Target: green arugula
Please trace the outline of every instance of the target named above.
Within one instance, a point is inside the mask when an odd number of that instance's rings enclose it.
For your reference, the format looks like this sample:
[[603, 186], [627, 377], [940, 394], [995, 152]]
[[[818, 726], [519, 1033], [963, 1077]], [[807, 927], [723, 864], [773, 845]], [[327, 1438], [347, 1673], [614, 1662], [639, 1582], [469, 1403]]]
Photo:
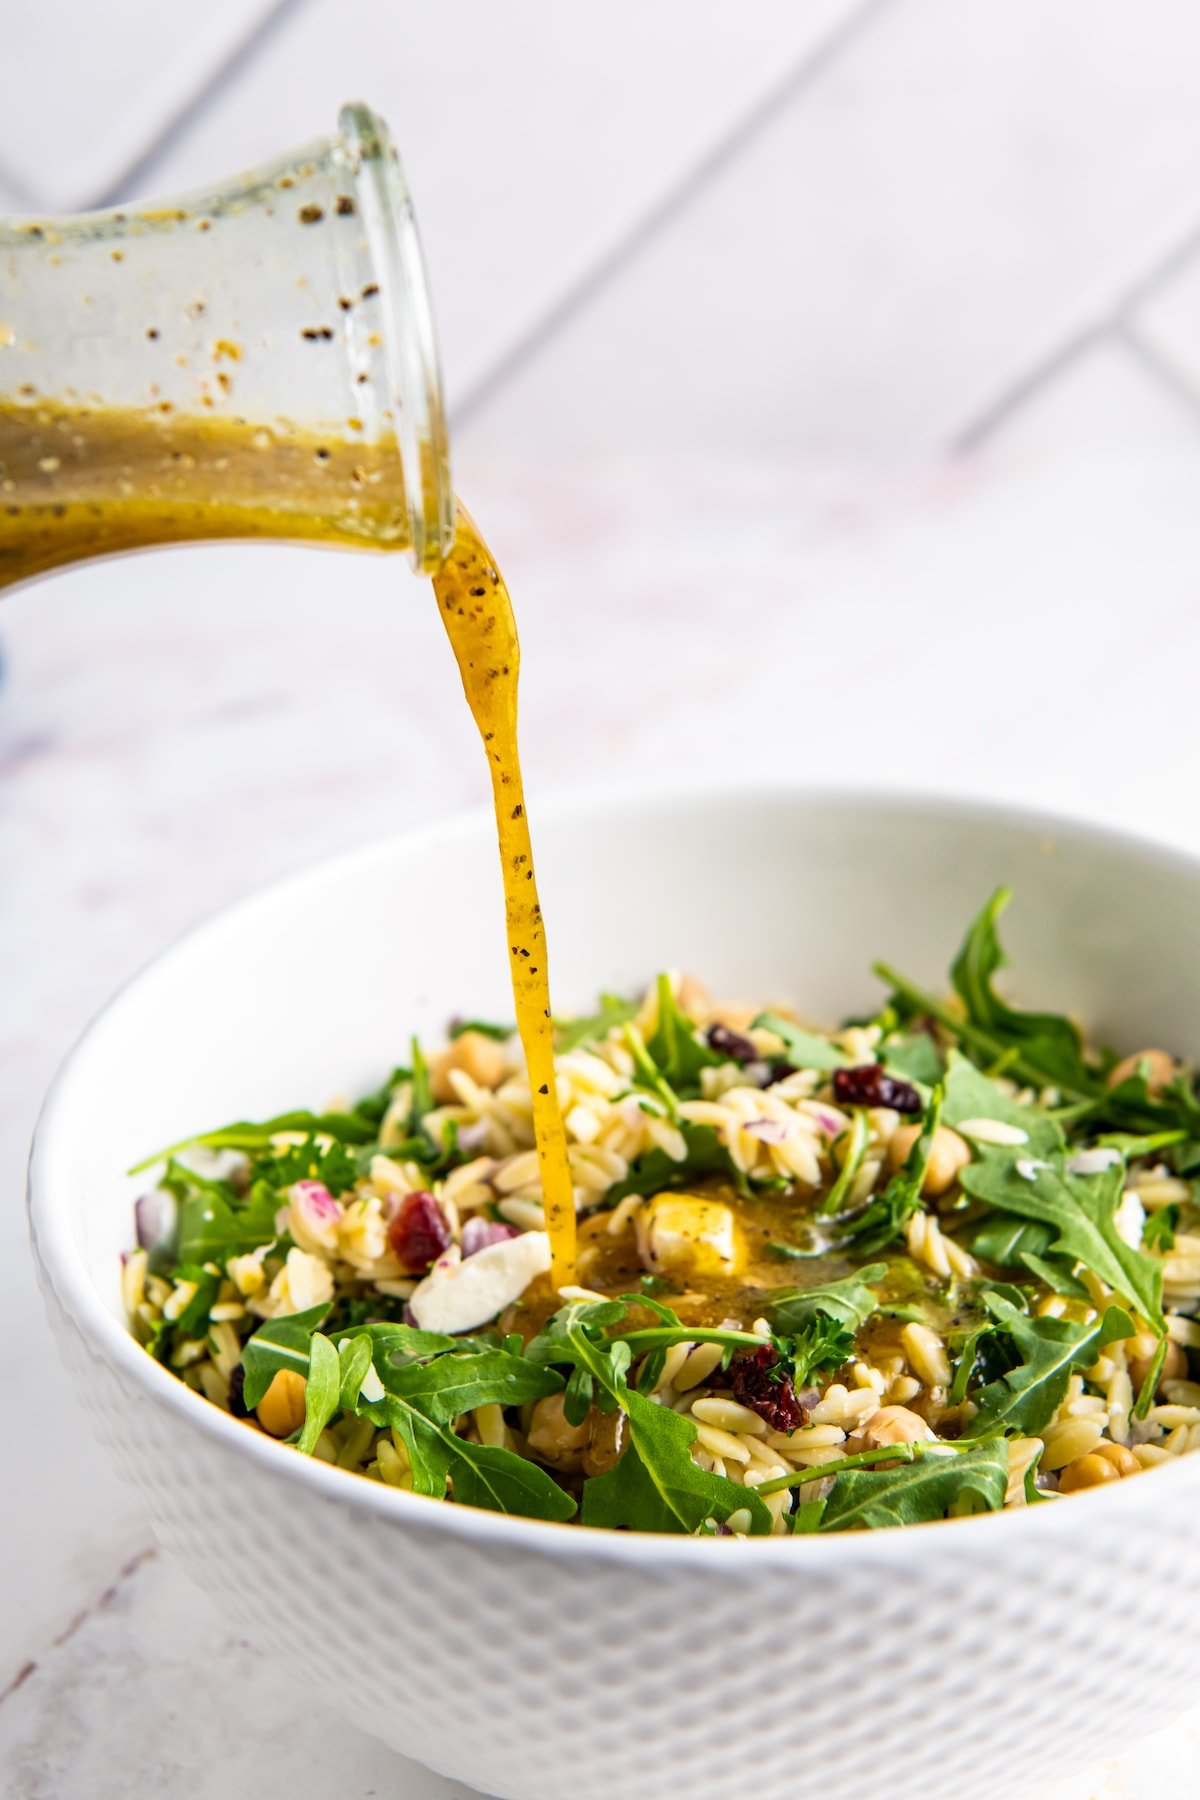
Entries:
[[248, 1410], [253, 1410], [265, 1394], [277, 1372], [285, 1368], [307, 1377], [310, 1357], [310, 1345], [313, 1334], [324, 1321], [330, 1309], [327, 1303], [304, 1311], [269, 1320], [259, 1327], [243, 1346], [242, 1363], [244, 1372], [243, 1401]]
[[657, 1019], [654, 1031], [645, 1039], [645, 1049], [656, 1069], [677, 1094], [699, 1088], [700, 1072], [705, 1068], [718, 1066], [724, 1059], [704, 1042], [697, 1029], [681, 1010], [673, 993], [670, 979], [665, 973], [657, 977]]
[[209, 1312], [217, 1297], [222, 1278], [220, 1271], [193, 1264], [182, 1263], [173, 1269], [171, 1277], [172, 1281], [187, 1281], [194, 1284], [196, 1291], [173, 1323], [177, 1336], [183, 1338], [199, 1337], [207, 1327]]
[[295, 1447], [302, 1453], [311, 1455], [322, 1432], [339, 1409], [342, 1383], [342, 1367], [337, 1350], [329, 1338], [317, 1331], [311, 1335], [305, 1402], [305, 1418]]
[[563, 1054], [583, 1044], [603, 1039], [610, 1031], [633, 1021], [641, 1010], [641, 1001], [628, 1000], [609, 994], [602, 994], [600, 1010], [595, 1015], [563, 1021], [555, 1021], [557, 1052]]
[[469, 1354], [442, 1354], [428, 1361], [412, 1362], [398, 1368], [385, 1361], [376, 1368], [388, 1391], [412, 1405], [437, 1424], [448, 1424], [461, 1415], [484, 1405], [518, 1406], [563, 1390], [563, 1378], [554, 1371], [497, 1348]]
[[448, 1037], [452, 1042], [469, 1031], [498, 1043], [505, 1043], [516, 1033], [516, 1026], [483, 1021], [476, 1019], [455, 1019], [449, 1024]]
[[185, 1194], [179, 1208], [177, 1254], [182, 1261], [189, 1263], [211, 1261], [223, 1263], [231, 1256], [246, 1254], [279, 1238], [275, 1219], [281, 1203], [279, 1193], [263, 1184], [254, 1188], [246, 1202], [223, 1198], [211, 1185]]
[[[699, 1468], [690, 1455], [698, 1430], [692, 1421], [627, 1386], [626, 1374], [634, 1346], [653, 1349], [664, 1334], [685, 1333], [694, 1340], [720, 1339], [720, 1334], [688, 1330], [666, 1306], [649, 1303], [662, 1322], [657, 1330], [628, 1334], [626, 1339], [608, 1340], [602, 1333], [625, 1318], [626, 1300], [613, 1302], [573, 1304], [559, 1310], [525, 1352], [531, 1359], [567, 1365], [586, 1372], [595, 1393], [625, 1414], [627, 1445], [613, 1469], [584, 1483], [581, 1517], [585, 1524], [660, 1532], [697, 1532], [710, 1518], [720, 1523], [744, 1507], [750, 1514], [752, 1533], [763, 1534], [771, 1529], [771, 1514], [754, 1491]], [[746, 1333], [728, 1333], [737, 1342], [761, 1343]], [[645, 1297], [629, 1296], [628, 1303], [646, 1305]]]
[[860, 1253], [871, 1254], [888, 1247], [902, 1232], [909, 1218], [922, 1209], [922, 1186], [941, 1112], [943, 1093], [939, 1086], [933, 1090], [916, 1138], [901, 1169], [891, 1178], [882, 1194], [872, 1198], [862, 1212], [845, 1227]]
[[784, 1046], [784, 1057], [793, 1068], [826, 1072], [851, 1065], [851, 1057], [824, 1037], [808, 1031], [775, 1013], [769, 1011], [760, 1014], [754, 1019], [752, 1028], [768, 1030], [780, 1038]]
[[841, 1280], [805, 1289], [779, 1289], [770, 1291], [766, 1299], [764, 1315], [774, 1331], [781, 1337], [795, 1337], [807, 1330], [822, 1314], [853, 1334], [878, 1310], [879, 1300], [868, 1284], [882, 1279], [887, 1273], [888, 1265], [882, 1261], [862, 1267], [854, 1274]]
[[869, 1145], [870, 1131], [866, 1110], [860, 1109], [854, 1112], [847, 1136], [841, 1167], [837, 1176], [817, 1210], [819, 1216], [838, 1216], [845, 1210], [847, 1200]]
[[131, 1168], [129, 1174], [140, 1173], [162, 1160], [173, 1157], [179, 1152], [195, 1148], [239, 1150], [250, 1154], [271, 1148], [273, 1138], [280, 1133], [297, 1132], [327, 1136], [345, 1144], [364, 1144], [374, 1141], [377, 1122], [355, 1111], [316, 1114], [305, 1110], [297, 1110], [260, 1122], [239, 1121], [215, 1131], [186, 1138], [156, 1152]]
[[713, 1127], [679, 1119], [675, 1126], [682, 1134], [687, 1152], [683, 1162], [677, 1162], [657, 1146], [635, 1158], [626, 1177], [608, 1190], [605, 1204], [614, 1207], [629, 1194], [653, 1195], [665, 1190], [688, 1185], [704, 1176], [717, 1175], [729, 1180], [744, 1194], [748, 1187], [744, 1174], [737, 1168]]
[[1061, 1151], [1027, 1166], [1028, 1174], [1019, 1174], [1016, 1165], [1022, 1158], [1009, 1148], [983, 1147], [980, 1158], [962, 1171], [962, 1186], [971, 1196], [1004, 1213], [1052, 1226], [1055, 1233], [1052, 1250], [1092, 1271], [1112, 1289], [1135, 1306], [1149, 1325], [1162, 1331], [1162, 1263], [1127, 1244], [1116, 1229], [1115, 1216], [1124, 1184], [1124, 1168], [1119, 1164], [1094, 1175], [1071, 1174]]
[[943, 1119], [946, 1124], [956, 1128], [964, 1122], [985, 1119], [1000, 1121], [1025, 1132], [1027, 1141], [1018, 1154], [1031, 1159], [1063, 1149], [1065, 1138], [1056, 1120], [1043, 1109], [1018, 1103], [1000, 1085], [983, 1074], [960, 1051], [952, 1050], [948, 1058]]
[[366, 1334], [360, 1333], [351, 1337], [343, 1338], [336, 1343], [340, 1361], [339, 1406], [342, 1411], [352, 1413], [356, 1411], [360, 1398], [362, 1385], [372, 1365], [372, 1342]]
[[1060, 1014], [1019, 1011], [1009, 1006], [994, 992], [994, 976], [1007, 962], [999, 941], [996, 922], [1011, 900], [1011, 890], [1002, 886], [993, 894], [972, 923], [950, 971], [953, 986], [965, 1005], [968, 1021], [999, 1043], [1011, 1057], [1009, 1067], [1014, 1077], [1038, 1087], [1051, 1086], [1076, 1097], [1095, 1095], [1101, 1086], [1099, 1076], [1085, 1061], [1081, 1036], [1073, 1022]]
[[283, 1190], [302, 1180], [320, 1181], [334, 1197], [354, 1188], [360, 1176], [359, 1159], [343, 1143], [335, 1141], [323, 1147], [317, 1138], [308, 1135], [301, 1143], [288, 1146], [279, 1153], [257, 1158], [253, 1171], [255, 1181], [263, 1181], [276, 1190]]
[[837, 1477], [820, 1518], [819, 1531], [871, 1529], [911, 1524], [984, 1511], [998, 1511], [1003, 1506], [1008, 1480], [1008, 1444], [999, 1439], [953, 1455], [926, 1446], [910, 1463], [884, 1470], [854, 1469]]
[[928, 1088], [936, 1087], [945, 1077], [945, 1060], [936, 1042], [926, 1031], [918, 1030], [911, 1033], [890, 1037], [880, 1045], [878, 1054], [888, 1072], [905, 1078]]
[[975, 1397], [978, 1410], [972, 1425], [973, 1437], [982, 1438], [1005, 1433], [1039, 1436], [1064, 1399], [1072, 1372], [1091, 1368], [1107, 1344], [1132, 1336], [1135, 1328], [1131, 1317], [1119, 1307], [1109, 1307], [1102, 1318], [1087, 1324], [1051, 1317], [1032, 1318], [992, 1291], [983, 1295], [985, 1305], [1003, 1333], [1011, 1340], [1021, 1361], [1004, 1376], [984, 1387]]
[[1168, 1205], [1148, 1214], [1142, 1233], [1142, 1245], [1144, 1250], [1164, 1254], [1173, 1249], [1180, 1216], [1179, 1205]]

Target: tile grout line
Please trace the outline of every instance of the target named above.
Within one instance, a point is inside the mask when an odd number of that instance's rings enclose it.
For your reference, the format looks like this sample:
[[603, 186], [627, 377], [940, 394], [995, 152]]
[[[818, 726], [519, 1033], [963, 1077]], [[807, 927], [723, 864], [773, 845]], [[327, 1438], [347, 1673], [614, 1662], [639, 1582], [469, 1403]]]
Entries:
[[185, 99], [175, 114], [156, 131], [149, 142], [127, 164], [102, 192], [87, 199], [88, 207], [100, 208], [117, 204], [129, 194], [185, 130], [200, 119], [218, 97], [225, 84], [234, 73], [259, 56], [285, 22], [296, 15], [302, 5], [310, 4], [312, 0], [275, 0], [271, 8], [211, 71], [196, 91]]
[[[1089, 305], [1082, 306], [1074, 324], [1065, 328], [1039, 353], [1033, 354], [985, 399], [978, 403], [958, 422], [935, 435], [951, 457], [975, 452], [1025, 405], [1109, 334], [1113, 334], [1148, 365], [1155, 356], [1133, 323], [1133, 315], [1186, 266], [1200, 246], [1200, 215], [1192, 213], [1132, 275], [1128, 274]], [[1153, 373], [1185, 404], [1183, 389], [1191, 389], [1184, 375], [1161, 358]]]
[[899, 0], [865, 0], [850, 17], [832, 29], [815, 47], [807, 48], [781, 78], [770, 81], [734, 122], [725, 125], [682, 174], [669, 178], [663, 189], [646, 203], [630, 224], [619, 230], [515, 333], [508, 347], [497, 354], [491, 365], [467, 383], [461, 399], [451, 407], [452, 423], [457, 429], [468, 423], [614, 280], [651, 244], [659, 232], [701, 195], [709, 183], [733, 162], [802, 94]]
[[85, 1604], [53, 1638], [41, 1658], [30, 1658], [20, 1668], [4, 1689], [0, 1691], [0, 1705], [13, 1696], [36, 1672], [49, 1654], [66, 1646], [91, 1619], [111, 1605], [127, 1582], [144, 1566], [158, 1557], [158, 1546], [150, 1545], [137, 1552], [126, 1561], [115, 1577], [96, 1598]]
[[1185, 410], [1194, 423], [1200, 426], [1200, 394], [1186, 373], [1167, 352], [1163, 351], [1132, 319], [1125, 318], [1117, 322], [1113, 335], [1149, 377], [1181, 407]]

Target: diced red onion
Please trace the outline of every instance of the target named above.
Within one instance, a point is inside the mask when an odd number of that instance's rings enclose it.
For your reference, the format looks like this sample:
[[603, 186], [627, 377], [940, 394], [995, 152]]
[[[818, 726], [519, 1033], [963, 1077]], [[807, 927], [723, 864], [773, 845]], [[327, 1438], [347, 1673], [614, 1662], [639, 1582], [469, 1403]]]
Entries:
[[151, 1253], [167, 1248], [174, 1238], [178, 1212], [177, 1202], [171, 1194], [161, 1189], [152, 1191], [140, 1197], [135, 1204], [136, 1239], [139, 1247]]
[[461, 1241], [462, 1254], [465, 1259], [492, 1245], [520, 1235], [516, 1228], [503, 1222], [489, 1220], [476, 1214], [468, 1219], [462, 1228]]
[[772, 1144], [783, 1143], [788, 1139], [790, 1128], [784, 1121], [765, 1118], [758, 1118], [746, 1122], [742, 1127], [746, 1134], [756, 1138], [765, 1143]]
[[294, 1200], [298, 1201], [313, 1220], [326, 1222], [338, 1219], [341, 1213], [341, 1208], [324, 1183], [310, 1178], [294, 1183], [290, 1191]]

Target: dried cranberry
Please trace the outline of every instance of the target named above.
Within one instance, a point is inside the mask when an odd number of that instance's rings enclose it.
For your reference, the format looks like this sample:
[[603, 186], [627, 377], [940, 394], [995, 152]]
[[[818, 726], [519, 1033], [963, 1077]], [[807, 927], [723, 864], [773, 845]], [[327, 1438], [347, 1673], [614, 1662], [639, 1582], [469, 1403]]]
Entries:
[[235, 1418], [243, 1419], [250, 1416], [250, 1409], [245, 1405], [244, 1396], [245, 1370], [243, 1363], [239, 1362], [231, 1372], [229, 1384], [229, 1410]]
[[758, 1052], [750, 1040], [721, 1023], [717, 1022], [709, 1026], [705, 1034], [708, 1045], [718, 1055], [739, 1063], [753, 1062], [758, 1058]]
[[781, 1369], [778, 1352], [771, 1345], [764, 1345], [759, 1349], [736, 1358], [730, 1369], [732, 1390], [737, 1401], [753, 1411], [775, 1430], [787, 1433], [808, 1424], [810, 1414], [797, 1395], [790, 1375]]
[[889, 1108], [907, 1115], [923, 1111], [919, 1094], [911, 1084], [888, 1074], [880, 1063], [835, 1069], [832, 1079], [834, 1096], [839, 1104]]
[[441, 1206], [429, 1192], [421, 1190], [406, 1194], [388, 1227], [389, 1244], [407, 1273], [424, 1274], [436, 1259], [451, 1243], [452, 1235]]

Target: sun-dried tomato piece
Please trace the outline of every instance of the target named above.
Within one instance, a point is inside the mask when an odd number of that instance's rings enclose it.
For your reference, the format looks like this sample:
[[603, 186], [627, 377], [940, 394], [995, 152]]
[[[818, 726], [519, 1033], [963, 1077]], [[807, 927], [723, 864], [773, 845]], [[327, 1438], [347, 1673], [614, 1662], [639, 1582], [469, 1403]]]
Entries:
[[791, 1377], [781, 1366], [778, 1352], [770, 1345], [764, 1345], [759, 1349], [737, 1357], [731, 1365], [730, 1373], [733, 1395], [738, 1402], [753, 1411], [775, 1430], [787, 1433], [809, 1424], [809, 1412], [796, 1393]]
[[833, 1072], [832, 1083], [834, 1095], [839, 1104], [889, 1108], [904, 1114], [914, 1114], [923, 1111], [920, 1095], [911, 1084], [888, 1073], [881, 1064], [874, 1063], [838, 1069]]
[[388, 1238], [391, 1248], [407, 1273], [424, 1274], [440, 1254], [447, 1249], [452, 1241], [452, 1234], [439, 1202], [428, 1191], [420, 1190], [406, 1194], [388, 1228]]

